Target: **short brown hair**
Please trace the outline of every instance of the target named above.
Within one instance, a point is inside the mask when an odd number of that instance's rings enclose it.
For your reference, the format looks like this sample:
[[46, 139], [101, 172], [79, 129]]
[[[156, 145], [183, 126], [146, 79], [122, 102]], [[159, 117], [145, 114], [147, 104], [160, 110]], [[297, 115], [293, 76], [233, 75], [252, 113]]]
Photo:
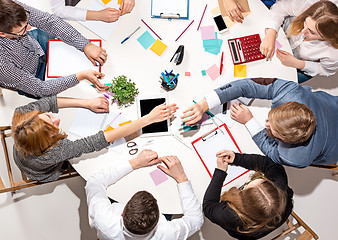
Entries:
[[3, 32], [10, 33], [14, 27], [20, 26], [23, 22], [27, 21], [27, 15], [25, 9], [20, 5], [16, 3], [11, 0], [0, 0], [0, 31]]
[[[286, 208], [286, 192], [275, 186], [273, 182], [265, 178], [263, 182], [253, 187], [242, 190], [237, 189], [236, 187], [232, 187], [229, 191], [225, 192], [221, 195], [221, 202], [227, 202], [230, 207], [234, 210], [242, 221], [243, 225], [237, 227], [237, 231], [244, 233], [257, 233], [278, 227], [282, 219], [282, 215]], [[251, 176], [251, 179], [263, 174], [261, 173], [257, 172]]]
[[56, 145], [59, 141], [67, 136], [65, 133], [60, 133], [59, 129], [51, 124], [41, 119], [38, 115], [42, 113], [37, 110], [27, 113], [23, 113], [20, 111], [15, 111], [12, 121], [12, 135], [14, 142], [15, 147], [23, 156], [28, 155], [42, 155], [50, 148]]
[[302, 13], [293, 20], [288, 30], [288, 36], [297, 35], [301, 32], [304, 27], [304, 20], [308, 17], [316, 21], [316, 29], [324, 40], [331, 44], [334, 48], [338, 49], [338, 8], [334, 2], [328, 1], [318, 1], [312, 5]]
[[277, 138], [284, 142], [294, 144], [304, 142], [310, 138], [314, 131], [316, 127], [316, 121], [315, 116], [311, 110], [305, 105], [297, 102], [292, 101], [283, 104], [273, 109], [269, 112], [268, 117], [270, 123], [273, 129], [280, 136]]
[[157, 200], [153, 196], [153, 195], [146, 191], [140, 191], [135, 194], [131, 198], [126, 205], [123, 212], [123, 222], [126, 229], [132, 233], [141, 235], [146, 234], [153, 230], [157, 224], [159, 219], [159, 209], [157, 204]]

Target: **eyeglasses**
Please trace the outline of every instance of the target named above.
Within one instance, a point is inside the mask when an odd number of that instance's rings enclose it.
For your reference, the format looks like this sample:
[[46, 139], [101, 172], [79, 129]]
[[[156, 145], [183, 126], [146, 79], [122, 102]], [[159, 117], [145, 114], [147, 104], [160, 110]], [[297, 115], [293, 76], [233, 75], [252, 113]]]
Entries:
[[20, 32], [24, 32], [22, 34], [12, 33], [4, 32], [4, 33], [20, 37], [24, 37], [27, 33], [26, 31], [29, 24], [28, 23], [30, 15], [30, 12], [26, 10], [27, 20], [27, 22], [25, 26]]
[[246, 182], [241, 186], [237, 189], [242, 190], [243, 190], [245, 186], [252, 182], [253, 181], [259, 179], [265, 179], [265, 176], [261, 175], [260, 175], [256, 177], [255, 177], [252, 179]]

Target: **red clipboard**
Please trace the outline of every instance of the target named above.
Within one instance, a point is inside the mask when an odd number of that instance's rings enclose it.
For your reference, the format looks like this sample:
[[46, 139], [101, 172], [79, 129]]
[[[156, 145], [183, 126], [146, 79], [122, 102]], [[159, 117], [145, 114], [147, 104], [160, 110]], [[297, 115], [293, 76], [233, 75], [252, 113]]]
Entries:
[[[78, 62], [75, 62], [67, 63], [67, 57], [63, 58], [61, 54], [60, 59], [57, 59], [57, 60], [50, 56], [50, 50], [52, 46], [53, 45], [57, 43], [61, 43], [68, 48], [69, 48], [69, 52], [75, 51], [74, 52], [74, 53], [80, 55], [82, 59], [87, 59], [87, 58], [84, 53], [78, 50], [72, 46], [68, 45], [60, 40], [58, 39], [49, 39], [48, 42], [47, 64], [47, 78], [58, 78], [63, 77], [59, 75], [61, 74], [57, 74], [53, 73], [56, 71], [51, 72], [52, 66], [58, 65], [65, 66], [70, 66], [74, 67], [73, 71], [63, 74], [63, 76], [70, 75], [86, 69], [93, 69], [94, 67], [90, 61], [88, 60], [89, 64], [88, 62], [86, 65], [90, 66], [83, 69], [79, 69], [75, 68], [76, 67], [78, 66]], [[100, 47], [102, 47], [102, 40], [100, 39], [90, 39], [89, 41]], [[99, 66], [97, 71], [101, 72], [101, 66]], [[97, 67], [96, 69], [93, 70], [97, 70]]]
[[[192, 142], [193, 147], [196, 152], [209, 175], [212, 179], [212, 174], [217, 165], [216, 157], [216, 153], [221, 150], [233, 150], [231, 151], [242, 153], [238, 145], [232, 135], [226, 124], [222, 124], [219, 129], [217, 128], [198, 138]], [[229, 165], [227, 173], [228, 174], [225, 182], [224, 186], [230, 183], [241, 176], [250, 171], [246, 169], [238, 166]], [[224, 136], [220, 130], [220, 129], [224, 132]]]

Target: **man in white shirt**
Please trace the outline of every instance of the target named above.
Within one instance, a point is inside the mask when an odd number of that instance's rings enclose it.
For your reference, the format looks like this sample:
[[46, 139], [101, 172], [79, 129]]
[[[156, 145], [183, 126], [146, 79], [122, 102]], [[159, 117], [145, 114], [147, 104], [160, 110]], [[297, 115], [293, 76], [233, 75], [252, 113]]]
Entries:
[[120, 9], [108, 8], [103, 9], [99, 11], [89, 10], [67, 5], [65, 0], [50, 0], [51, 6], [53, 13], [61, 18], [68, 20], [78, 20], [76, 21], [94, 20], [108, 22], [114, 22], [118, 20], [120, 16], [121, 16], [132, 11], [135, 5], [135, 0], [122, 0], [120, 7]]
[[[149, 150], [143, 150], [136, 158], [114, 165], [109, 168], [103, 169], [92, 176], [88, 180], [85, 188], [87, 197], [89, 220], [90, 225], [96, 228], [100, 239], [116, 239], [120, 240], [125, 239], [162, 239], [171, 239], [173, 240], [186, 239], [199, 230], [203, 224], [203, 216], [200, 204], [197, 199], [193, 191], [190, 181], [188, 181], [183, 168], [179, 160], [176, 156], [170, 156], [158, 158], [157, 152]], [[119, 203], [115, 202], [111, 204], [107, 196], [106, 190], [109, 185], [113, 184], [132, 171], [136, 169], [153, 165], [161, 162], [165, 163], [166, 167], [160, 165], [157, 167], [176, 180], [179, 193], [184, 214], [182, 218], [167, 221], [159, 212], [156, 200], [151, 194], [145, 191], [138, 192], [131, 198], [127, 204]]]

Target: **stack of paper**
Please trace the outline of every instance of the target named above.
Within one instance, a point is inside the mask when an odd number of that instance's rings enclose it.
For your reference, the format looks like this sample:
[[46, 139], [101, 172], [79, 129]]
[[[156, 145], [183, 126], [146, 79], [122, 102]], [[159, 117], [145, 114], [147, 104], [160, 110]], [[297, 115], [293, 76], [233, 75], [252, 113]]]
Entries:
[[215, 32], [214, 26], [205, 26], [200, 28], [201, 30], [201, 34], [203, 42], [203, 46], [205, 51], [216, 55], [219, 53], [220, 53], [223, 40], [217, 38], [217, 32]]

